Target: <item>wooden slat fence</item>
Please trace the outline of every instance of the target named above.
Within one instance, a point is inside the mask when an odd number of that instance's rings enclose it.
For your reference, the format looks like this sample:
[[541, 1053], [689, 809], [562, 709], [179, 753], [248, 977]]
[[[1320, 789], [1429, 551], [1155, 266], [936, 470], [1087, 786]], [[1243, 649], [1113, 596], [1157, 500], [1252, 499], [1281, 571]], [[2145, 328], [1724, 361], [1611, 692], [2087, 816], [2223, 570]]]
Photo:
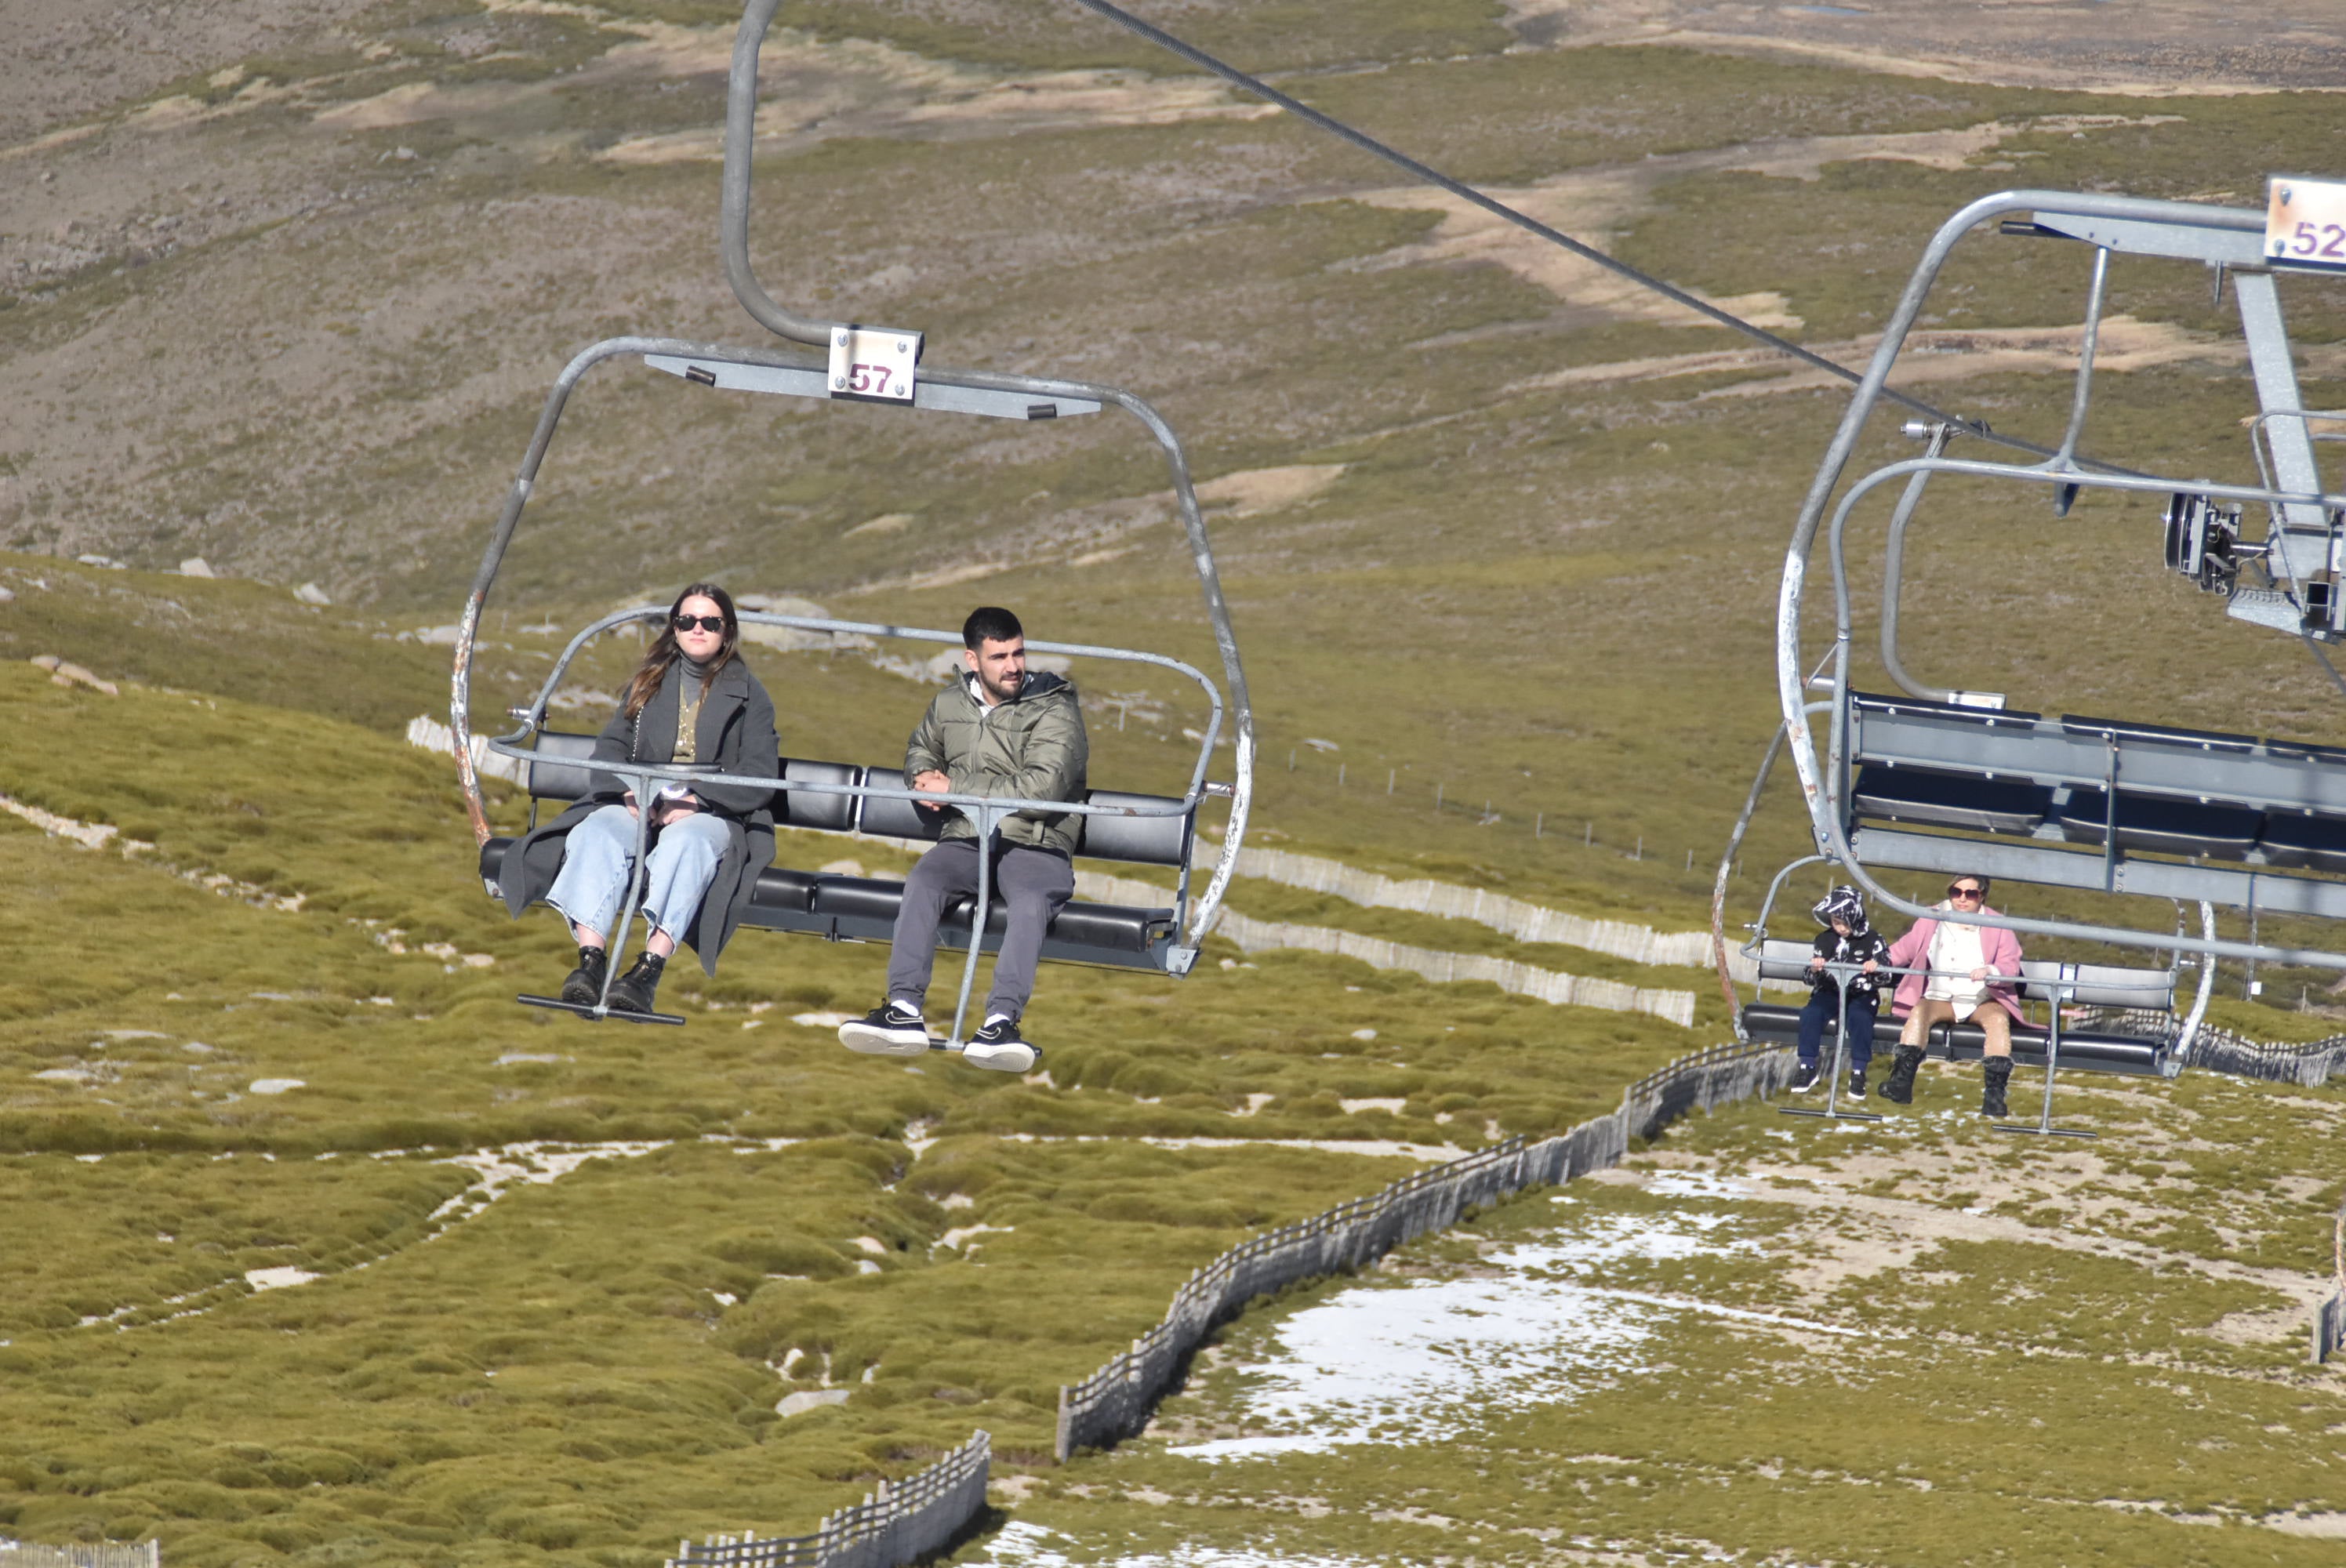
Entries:
[[140, 1543], [56, 1545], [28, 1543], [0, 1543], [0, 1568], [160, 1568], [159, 1542], [151, 1540]]
[[2318, 1087], [2346, 1068], [2346, 1035], [2336, 1035], [2306, 1044], [2257, 1042], [2227, 1030], [2203, 1024], [2187, 1066], [2261, 1080], [2289, 1083], [2306, 1087]]
[[1193, 1275], [1176, 1293], [1163, 1321], [1081, 1384], [1061, 1388], [1056, 1451], [1062, 1462], [1079, 1449], [1108, 1446], [1137, 1433], [1205, 1335], [1251, 1300], [1305, 1279], [1372, 1263], [1396, 1246], [1454, 1224], [1464, 1210], [1536, 1185], [1556, 1185], [1620, 1162], [1633, 1138], [1649, 1137], [1679, 1115], [1772, 1092], [1789, 1083], [1793, 1059], [1787, 1047], [1728, 1044], [1688, 1055], [1627, 1088], [1620, 1109], [1532, 1145], [1519, 1138], [1396, 1181], [1381, 1191], [1243, 1242]]
[[899, 1568], [942, 1550], [984, 1511], [990, 1467], [990, 1434], [979, 1429], [964, 1445], [933, 1466], [893, 1486], [882, 1481], [862, 1503], [825, 1517], [813, 1535], [791, 1538], [713, 1537], [699, 1545], [686, 1540], [667, 1568]]
[[2312, 1361], [2321, 1364], [2346, 1345], [2346, 1204], [2342, 1202], [2333, 1225], [2333, 1267], [2332, 1293], [2317, 1307], [2312, 1327]]

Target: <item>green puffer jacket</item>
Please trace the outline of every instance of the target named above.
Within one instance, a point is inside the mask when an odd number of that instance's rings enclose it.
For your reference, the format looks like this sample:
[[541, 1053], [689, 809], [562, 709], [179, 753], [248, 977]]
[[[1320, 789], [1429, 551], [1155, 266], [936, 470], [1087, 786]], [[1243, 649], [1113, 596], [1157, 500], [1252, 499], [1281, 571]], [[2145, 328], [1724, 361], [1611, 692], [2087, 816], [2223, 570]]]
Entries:
[[[934, 699], [908, 743], [903, 773], [908, 789], [918, 773], [933, 770], [946, 774], [954, 792], [980, 796], [1081, 801], [1086, 793], [1087, 738], [1075, 687], [1058, 675], [1030, 671], [1017, 697], [988, 711], [976, 695], [976, 677], [965, 672]], [[1074, 854], [1082, 834], [1079, 815], [1023, 809], [1001, 822], [1004, 840]], [[945, 839], [975, 837], [975, 824], [956, 808], [940, 835]]]

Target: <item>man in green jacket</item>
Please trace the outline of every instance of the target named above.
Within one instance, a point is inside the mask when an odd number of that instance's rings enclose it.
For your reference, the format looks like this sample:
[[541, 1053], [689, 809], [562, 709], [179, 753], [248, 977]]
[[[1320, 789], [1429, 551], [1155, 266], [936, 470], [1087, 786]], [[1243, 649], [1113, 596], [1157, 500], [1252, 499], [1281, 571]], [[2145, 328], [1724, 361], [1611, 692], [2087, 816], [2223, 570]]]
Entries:
[[[964, 625], [964, 671], [932, 704], [907, 745], [905, 787], [923, 792], [1080, 802], [1086, 791], [1087, 739], [1076, 688], [1059, 675], [1027, 670], [1023, 628], [1010, 610], [989, 606], [974, 611]], [[1007, 921], [981, 1025], [964, 1048], [964, 1059], [974, 1065], [1023, 1074], [1041, 1057], [1019, 1030], [1046, 932], [1075, 890], [1072, 862], [1083, 825], [1078, 815], [1029, 807], [1000, 820], [988, 846], [994, 896], [1007, 905]], [[910, 872], [892, 932], [887, 1000], [861, 1021], [841, 1027], [842, 1043], [864, 1054], [913, 1057], [926, 1054], [930, 1039], [921, 1006], [931, 977], [941, 915], [954, 898], [977, 892], [980, 847], [974, 822], [957, 807], [939, 806], [947, 816], [939, 842]]]

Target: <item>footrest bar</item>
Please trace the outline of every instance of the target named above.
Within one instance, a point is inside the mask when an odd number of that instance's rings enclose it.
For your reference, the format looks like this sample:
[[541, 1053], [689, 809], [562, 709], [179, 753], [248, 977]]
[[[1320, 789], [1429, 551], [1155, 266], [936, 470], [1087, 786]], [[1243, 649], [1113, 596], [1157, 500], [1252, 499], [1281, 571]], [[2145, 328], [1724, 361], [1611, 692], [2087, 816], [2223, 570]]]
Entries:
[[2097, 1132], [2061, 1127], [2048, 1127], [2033, 1125], [1991, 1124], [1991, 1130], [2009, 1134], [2089, 1139], [2097, 1139], [2100, 1135]]
[[1788, 1107], [1778, 1107], [1780, 1114], [1821, 1119], [1879, 1122], [1888, 1119], [1885, 1114], [1862, 1113]]
[[522, 1004], [543, 1009], [566, 1012], [590, 1021], [605, 1020], [638, 1023], [654, 1023], [682, 1026], [687, 1021], [683, 1016], [606, 1010], [593, 1005], [571, 1003], [558, 999], [522, 993], [515, 999]]

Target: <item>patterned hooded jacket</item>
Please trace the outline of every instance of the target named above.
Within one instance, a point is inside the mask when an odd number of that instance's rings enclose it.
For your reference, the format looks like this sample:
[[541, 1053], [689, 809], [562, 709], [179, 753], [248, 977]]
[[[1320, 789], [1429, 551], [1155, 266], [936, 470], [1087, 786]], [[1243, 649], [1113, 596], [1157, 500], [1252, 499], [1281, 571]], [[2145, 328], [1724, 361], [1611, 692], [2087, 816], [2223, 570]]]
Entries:
[[[1862, 899], [1854, 888], [1840, 885], [1812, 908], [1812, 914], [1824, 927], [1813, 941], [1813, 952], [1828, 962], [1859, 964], [1870, 961], [1887, 967], [1892, 958], [1888, 943], [1867, 923]], [[1852, 999], [1879, 1000], [1880, 978], [1860, 972], [1847, 978], [1848, 995]], [[1839, 983], [1831, 970], [1810, 972], [1810, 983], [1814, 993], [1831, 994]], [[1851, 934], [1843, 938], [1830, 923], [1837, 918], [1851, 926]]]

